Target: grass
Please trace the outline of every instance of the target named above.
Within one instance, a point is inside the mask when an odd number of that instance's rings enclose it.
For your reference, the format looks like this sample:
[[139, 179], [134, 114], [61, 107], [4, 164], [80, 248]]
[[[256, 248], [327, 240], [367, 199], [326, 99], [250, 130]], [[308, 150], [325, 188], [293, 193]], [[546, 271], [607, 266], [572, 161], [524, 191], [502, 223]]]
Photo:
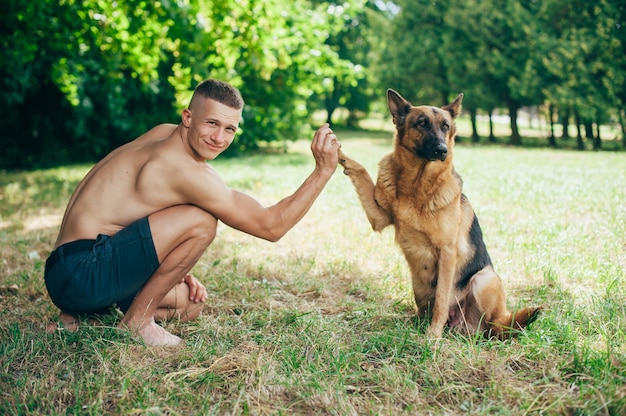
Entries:
[[[215, 241], [193, 271], [206, 285], [210, 295], [200, 319], [191, 323], [167, 323], [167, 329], [185, 338], [184, 348], [149, 348], [116, 327], [117, 316], [104, 317], [102, 326], [82, 326], [78, 333], [58, 332], [46, 334], [46, 324], [58, 314], [46, 294], [42, 276], [44, 263], [55, 238], [66, 202], [88, 165], [21, 173], [3, 173], [0, 180], [0, 414], [147, 414], [249, 414], [392, 415], [396, 414], [609, 415], [626, 414], [626, 279], [626, 154], [615, 152], [576, 152], [460, 144], [456, 152], [456, 167], [465, 180], [465, 189], [479, 217], [490, 253], [505, 285], [510, 306], [545, 305], [546, 311], [518, 340], [502, 342], [448, 334], [435, 346], [425, 339], [426, 324], [414, 316], [408, 270], [389, 229], [378, 235], [371, 230], [348, 179], [339, 170], [307, 216], [279, 243], [264, 242], [222, 226]], [[227, 182], [269, 204], [292, 192], [313, 168], [307, 141], [294, 142], [289, 154], [260, 155], [213, 162]], [[390, 133], [342, 132], [343, 151], [362, 162], [375, 176], [377, 160], [390, 150]]]

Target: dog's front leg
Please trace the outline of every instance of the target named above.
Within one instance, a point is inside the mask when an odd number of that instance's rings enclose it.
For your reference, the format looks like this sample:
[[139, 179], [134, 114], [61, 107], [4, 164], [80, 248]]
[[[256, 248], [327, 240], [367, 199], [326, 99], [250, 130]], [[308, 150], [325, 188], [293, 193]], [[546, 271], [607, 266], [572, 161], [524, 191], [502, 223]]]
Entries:
[[437, 284], [435, 292], [435, 298], [431, 322], [427, 332], [429, 337], [434, 338], [441, 338], [443, 333], [443, 329], [449, 317], [449, 313], [451, 301], [450, 297], [452, 293], [454, 285], [454, 277], [456, 270], [457, 255], [455, 246], [448, 246], [441, 249], [438, 264], [438, 273]]
[[344, 169], [344, 173], [350, 178], [354, 186], [362, 206], [372, 227], [376, 231], [380, 231], [384, 228], [392, 223], [391, 215], [378, 204], [375, 198], [375, 186], [371, 177], [365, 168], [357, 162], [349, 158], [339, 149], [339, 162]]

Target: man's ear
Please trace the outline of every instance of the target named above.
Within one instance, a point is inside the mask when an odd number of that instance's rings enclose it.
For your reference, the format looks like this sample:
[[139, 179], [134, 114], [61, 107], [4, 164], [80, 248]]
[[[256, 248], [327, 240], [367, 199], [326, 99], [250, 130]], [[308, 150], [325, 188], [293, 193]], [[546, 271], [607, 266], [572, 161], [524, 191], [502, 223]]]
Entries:
[[189, 128], [191, 123], [192, 113], [190, 109], [189, 108], [185, 108], [182, 112], [182, 123], [184, 127]]

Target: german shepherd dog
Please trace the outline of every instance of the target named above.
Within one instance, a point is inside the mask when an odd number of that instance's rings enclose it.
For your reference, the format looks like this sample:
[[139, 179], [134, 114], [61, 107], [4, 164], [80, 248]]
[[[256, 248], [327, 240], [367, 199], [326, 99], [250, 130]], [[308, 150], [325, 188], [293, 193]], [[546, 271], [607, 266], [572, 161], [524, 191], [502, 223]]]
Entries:
[[484, 243], [480, 226], [469, 200], [462, 192], [462, 179], [453, 167], [453, 148], [456, 134], [455, 117], [460, 114], [463, 94], [459, 94], [454, 101], [441, 108], [430, 106], [414, 106], [390, 88], [387, 92], [388, 105], [396, 128], [393, 150], [379, 162], [378, 178], [375, 185], [364, 167], [340, 151], [339, 162], [352, 182], [372, 228], [379, 232], [389, 225], [394, 224], [396, 241], [404, 253], [412, 275], [412, 287], [419, 316], [432, 318], [427, 334], [433, 338], [441, 338], [445, 325], [468, 334], [481, 332], [488, 337], [509, 338], [535, 320], [541, 308], [525, 308], [513, 313], [506, 306], [504, 289], [499, 276], [495, 271]]

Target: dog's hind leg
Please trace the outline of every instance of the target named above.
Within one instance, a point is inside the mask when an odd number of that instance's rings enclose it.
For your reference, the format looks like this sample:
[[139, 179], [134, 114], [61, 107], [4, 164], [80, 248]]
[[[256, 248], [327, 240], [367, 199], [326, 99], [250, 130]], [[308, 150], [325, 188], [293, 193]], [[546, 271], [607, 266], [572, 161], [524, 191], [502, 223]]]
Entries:
[[380, 231], [384, 228], [392, 223], [391, 215], [378, 204], [375, 198], [375, 185], [371, 177], [365, 168], [357, 162], [349, 158], [339, 149], [339, 163], [344, 167], [344, 173], [351, 179], [362, 206], [372, 227], [376, 231]]
[[[524, 328], [536, 319], [541, 308], [525, 308], [512, 313], [507, 309], [504, 288], [500, 278], [490, 265], [473, 276], [470, 283], [471, 287], [469, 296], [473, 296], [476, 306], [481, 313], [483, 321], [476, 326], [483, 326], [483, 329], [490, 333], [489, 335], [504, 339], [515, 337], [518, 331]], [[466, 314], [473, 316], [479, 316], [473, 311], [467, 311]]]

